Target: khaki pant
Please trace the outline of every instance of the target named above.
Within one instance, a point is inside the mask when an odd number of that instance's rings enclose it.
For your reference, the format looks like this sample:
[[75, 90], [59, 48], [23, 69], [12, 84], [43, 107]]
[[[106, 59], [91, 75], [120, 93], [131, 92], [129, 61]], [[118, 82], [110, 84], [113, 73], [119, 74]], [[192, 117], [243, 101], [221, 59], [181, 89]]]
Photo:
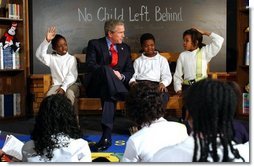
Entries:
[[[74, 105], [76, 109], [77, 98], [79, 97], [79, 89], [78, 84], [75, 83], [73, 84], [68, 88], [67, 89], [65, 94], [67, 98], [71, 101], [72, 105]], [[51, 86], [51, 87], [47, 93], [47, 96], [49, 96], [53, 94], [56, 94], [56, 90], [60, 87], [58, 86]]]

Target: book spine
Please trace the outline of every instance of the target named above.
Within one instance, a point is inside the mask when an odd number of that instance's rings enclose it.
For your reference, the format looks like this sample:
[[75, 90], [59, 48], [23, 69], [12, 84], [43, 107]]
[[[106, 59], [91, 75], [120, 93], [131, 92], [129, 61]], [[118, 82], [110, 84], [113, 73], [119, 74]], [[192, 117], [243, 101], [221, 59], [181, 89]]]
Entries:
[[3, 43], [0, 43], [0, 69], [4, 69], [3, 60]]
[[248, 41], [246, 44], [245, 58], [245, 65], [249, 66], [250, 56], [250, 44]]
[[12, 48], [9, 46], [4, 49], [3, 50], [3, 59], [4, 69], [12, 69], [13, 67], [13, 61]]
[[4, 95], [4, 117], [12, 117], [13, 115], [13, 94], [8, 94]]
[[3, 119], [4, 115], [4, 95], [2, 94], [0, 94], [0, 117], [2, 117]]
[[16, 114], [17, 116], [21, 115], [21, 97], [20, 93], [17, 93], [16, 96]]

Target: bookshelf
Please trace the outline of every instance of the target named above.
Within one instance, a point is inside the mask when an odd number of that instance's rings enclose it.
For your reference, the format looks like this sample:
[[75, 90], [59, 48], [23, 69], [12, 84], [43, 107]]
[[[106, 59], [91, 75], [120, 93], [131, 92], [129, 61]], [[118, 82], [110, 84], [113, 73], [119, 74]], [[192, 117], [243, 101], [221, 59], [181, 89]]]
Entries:
[[[1, 66], [0, 71], [0, 119], [14, 118], [18, 117], [22, 117], [26, 115], [27, 108], [27, 103], [26, 99], [27, 95], [27, 77], [30, 73], [29, 56], [29, 41], [28, 6], [28, 0], [2, 0], [0, 5], [1, 9], [0, 18], [0, 37], [4, 36], [4, 33], [11, 27], [13, 22], [17, 23], [16, 33], [15, 36], [18, 42], [20, 42], [20, 48], [18, 52], [18, 58], [16, 58], [20, 66], [7, 69], [5, 66]], [[12, 102], [9, 103], [10, 99], [7, 103], [7, 98], [4, 96], [13, 97]], [[9, 10], [10, 6], [12, 6], [12, 10], [15, 8], [14, 12], [12, 13]], [[11, 107], [11, 110], [8, 106], [6, 110], [6, 104], [13, 107]], [[17, 16], [11, 16], [10, 14], [15, 14]], [[0, 62], [5, 62], [2, 58]], [[12, 109], [14, 113], [9, 113]], [[14, 5], [7, 5], [9, 4], [16, 4]]]
[[[249, 34], [248, 30], [249, 24], [249, 7], [248, 9], [249, 4], [248, 0], [237, 0], [237, 81], [241, 89], [242, 93], [246, 93], [246, 91], [245, 87], [249, 82], [249, 66], [246, 62], [246, 51], [247, 43], [249, 40]], [[238, 113], [238, 117], [243, 118], [248, 118], [249, 113], [244, 113], [243, 111], [243, 107], [241, 106]]]

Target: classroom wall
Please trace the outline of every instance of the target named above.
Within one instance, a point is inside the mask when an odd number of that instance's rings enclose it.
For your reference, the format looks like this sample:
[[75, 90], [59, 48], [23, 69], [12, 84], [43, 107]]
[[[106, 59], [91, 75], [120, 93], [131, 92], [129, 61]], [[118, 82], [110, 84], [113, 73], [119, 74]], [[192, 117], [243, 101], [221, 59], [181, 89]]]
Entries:
[[[182, 33], [193, 26], [199, 27], [206, 30], [215, 32], [224, 37], [225, 41], [221, 50], [217, 56], [211, 61], [211, 71], [226, 71], [226, 32], [227, 10], [227, 4], [226, 0], [143, 0], [67, 0], [43, 0], [31, 0], [32, 14], [30, 21], [31, 25], [31, 47], [32, 51], [31, 60], [31, 73], [37, 74], [44, 73], [50, 73], [49, 69], [41, 63], [35, 57], [35, 53], [36, 49], [45, 37], [45, 33], [49, 26], [56, 26], [59, 33], [65, 36], [68, 42], [70, 54], [82, 52], [83, 48], [87, 46], [87, 42], [91, 39], [98, 38], [104, 36], [104, 32], [103, 28], [105, 20], [109, 18], [114, 18], [123, 19], [125, 23], [126, 33], [125, 42], [131, 46], [132, 52], [138, 52], [140, 49], [139, 38], [142, 33], [149, 32], [155, 35], [157, 48], [159, 51], [178, 52], [183, 51], [182, 42]], [[209, 43], [210, 41], [206, 36], [203, 43]]]

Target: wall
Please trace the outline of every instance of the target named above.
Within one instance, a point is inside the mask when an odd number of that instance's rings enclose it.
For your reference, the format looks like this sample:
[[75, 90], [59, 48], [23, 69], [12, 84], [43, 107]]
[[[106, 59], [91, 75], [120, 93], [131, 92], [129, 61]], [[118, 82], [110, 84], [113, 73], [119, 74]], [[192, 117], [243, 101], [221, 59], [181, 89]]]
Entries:
[[[51, 0], [31, 0], [32, 7], [31, 30], [31, 34], [32, 38], [31, 43], [32, 51], [33, 55], [31, 57], [32, 73], [49, 73], [49, 69], [38, 61], [35, 57], [35, 53], [36, 49], [42, 41], [49, 26], [56, 26], [60, 34], [64, 35], [67, 39], [70, 53], [81, 53], [83, 48], [87, 46], [87, 42], [91, 39], [98, 38], [104, 35], [103, 25], [106, 19], [111, 18], [123, 19], [125, 23], [126, 33], [125, 42], [131, 46], [132, 52], [136, 52], [140, 49], [139, 38], [142, 33], [149, 32], [155, 35], [157, 48], [161, 51], [179, 52], [183, 51], [182, 42], [182, 33], [193, 26], [199, 27], [206, 30], [215, 32], [224, 37], [225, 41], [221, 50], [217, 56], [211, 61], [211, 71], [226, 71], [226, 36], [227, 4], [226, 0], [165, 0], [112, 0], [108, 1], [102, 0], [54, 0], [54, 4]], [[210, 41], [206, 36], [203, 43], [209, 43]]]

